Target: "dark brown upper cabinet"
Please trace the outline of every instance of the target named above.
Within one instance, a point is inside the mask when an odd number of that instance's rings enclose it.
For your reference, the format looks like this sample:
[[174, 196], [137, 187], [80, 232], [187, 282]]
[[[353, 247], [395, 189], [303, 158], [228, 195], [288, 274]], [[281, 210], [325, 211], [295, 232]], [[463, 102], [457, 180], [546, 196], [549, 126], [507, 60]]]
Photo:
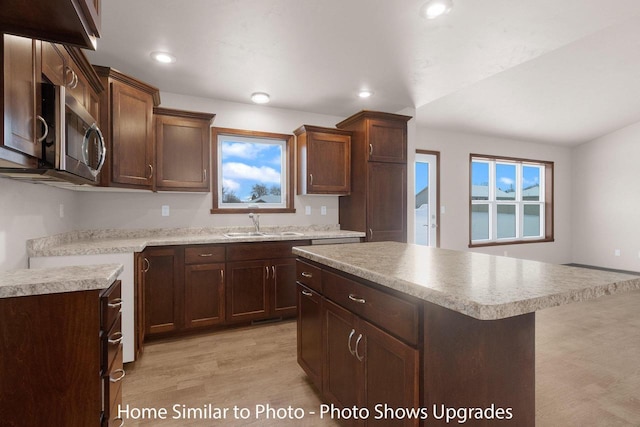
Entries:
[[14, 0], [3, 0], [0, 9], [0, 32], [17, 35], [95, 50], [97, 45], [96, 38], [100, 37], [101, 27], [101, 0], [38, 0], [34, 1]]
[[100, 127], [103, 133], [107, 147], [107, 159], [101, 175], [101, 185], [119, 187], [153, 190], [155, 181], [155, 148], [153, 130], [153, 107], [159, 105], [160, 98], [158, 89], [109, 67], [94, 66], [106, 90], [100, 101]]
[[407, 123], [412, 117], [387, 113], [368, 111], [362, 111], [335, 125], [340, 129], [351, 131], [351, 168], [352, 174], [351, 195], [339, 199], [339, 222], [343, 229], [366, 232], [366, 241], [377, 241], [386, 240], [406, 242], [407, 226], [406, 218], [407, 214]]
[[168, 109], [157, 107], [153, 109], [155, 120], [156, 163], [156, 189], [168, 191], [193, 191], [210, 192], [210, 126], [215, 115], [211, 114]]
[[293, 132], [296, 136], [297, 170], [297, 195], [318, 194], [345, 195], [350, 194], [351, 188], [351, 132], [337, 129], [307, 125], [303, 125]]

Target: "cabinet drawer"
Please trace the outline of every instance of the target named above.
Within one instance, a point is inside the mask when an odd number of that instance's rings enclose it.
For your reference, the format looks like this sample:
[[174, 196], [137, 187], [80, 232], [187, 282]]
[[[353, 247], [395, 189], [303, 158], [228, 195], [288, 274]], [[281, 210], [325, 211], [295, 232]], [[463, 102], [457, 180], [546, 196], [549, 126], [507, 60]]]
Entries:
[[185, 257], [185, 264], [198, 264], [218, 262], [225, 262], [225, 247], [216, 245], [200, 245], [185, 248], [184, 259]]
[[322, 271], [322, 283], [324, 295], [331, 300], [371, 322], [408, 343], [414, 345], [418, 345], [419, 325], [419, 310], [418, 305], [390, 294], [327, 271]]
[[109, 371], [113, 364], [116, 356], [121, 349], [123, 339], [121, 321], [121, 316], [117, 316], [117, 318], [109, 332], [103, 335], [102, 352], [102, 368], [104, 372]]
[[121, 346], [117, 351], [116, 355], [110, 369], [105, 374], [103, 378], [104, 384], [104, 407], [105, 411], [109, 409], [110, 414], [105, 415], [111, 415], [110, 419], [117, 415], [117, 406], [115, 414], [111, 410], [119, 403], [121, 403], [121, 392], [122, 380], [124, 379], [125, 373], [123, 366]]
[[100, 323], [102, 331], [109, 331], [115, 320], [121, 311], [122, 304], [121, 291], [121, 282], [118, 280], [101, 294], [101, 321]]
[[318, 292], [322, 293], [322, 279], [321, 281], [322, 270], [319, 268], [307, 263], [303, 261], [298, 260], [296, 264], [296, 281]]
[[255, 260], [264, 259], [269, 259], [295, 257], [292, 252], [292, 246], [299, 246], [308, 245], [309, 241], [303, 241], [271, 242], [249, 243], [242, 243], [232, 244], [227, 247], [227, 261]]

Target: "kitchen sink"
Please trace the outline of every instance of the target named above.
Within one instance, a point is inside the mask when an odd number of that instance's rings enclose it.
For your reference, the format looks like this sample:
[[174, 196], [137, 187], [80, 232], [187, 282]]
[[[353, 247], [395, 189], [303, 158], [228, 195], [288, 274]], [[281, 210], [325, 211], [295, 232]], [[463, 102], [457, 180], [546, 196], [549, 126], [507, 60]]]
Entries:
[[288, 231], [272, 233], [264, 232], [257, 232], [232, 232], [222, 234], [226, 237], [231, 238], [256, 237], [275, 237], [296, 236], [302, 236], [305, 234], [298, 232]]

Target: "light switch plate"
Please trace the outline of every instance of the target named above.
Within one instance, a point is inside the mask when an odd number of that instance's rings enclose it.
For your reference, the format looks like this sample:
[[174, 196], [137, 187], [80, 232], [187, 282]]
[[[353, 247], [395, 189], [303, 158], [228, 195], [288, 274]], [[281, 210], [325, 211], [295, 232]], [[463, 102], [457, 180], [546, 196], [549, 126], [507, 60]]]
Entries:
[[165, 217], [170, 216], [170, 209], [169, 205], [162, 205], [161, 213], [163, 217], [164, 215]]
[[327, 215], [327, 210], [326, 206], [321, 206], [321, 215]]
[[305, 206], [305, 215], [311, 215], [311, 206]]

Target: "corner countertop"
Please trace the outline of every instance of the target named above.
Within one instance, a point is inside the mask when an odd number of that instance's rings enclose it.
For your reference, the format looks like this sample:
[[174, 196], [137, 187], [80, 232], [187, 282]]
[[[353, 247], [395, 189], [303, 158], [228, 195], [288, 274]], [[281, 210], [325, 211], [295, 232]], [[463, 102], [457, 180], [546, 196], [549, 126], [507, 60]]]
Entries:
[[440, 249], [394, 242], [376, 242], [321, 246], [293, 247], [293, 253], [299, 256], [455, 311], [482, 320], [495, 320], [533, 312], [550, 307], [597, 298], [601, 296], [640, 289], [640, 276], [577, 267], [573, 267], [477, 253]]
[[246, 227], [233, 227], [138, 229], [131, 230], [115, 229], [76, 231], [27, 241], [27, 253], [30, 257], [86, 255], [139, 252], [150, 246], [205, 244], [272, 241], [284, 241], [330, 239], [359, 238], [365, 237], [366, 233], [339, 229], [338, 225], [316, 225], [303, 227], [263, 227], [262, 231], [268, 235], [233, 237], [226, 237], [224, 233], [237, 233], [250, 232], [254, 228]]
[[101, 265], [79, 266], [55, 268], [31, 269], [12, 270], [0, 272], [0, 298], [5, 298], [68, 292], [107, 289], [123, 271], [123, 266], [119, 264], [103, 264]]

